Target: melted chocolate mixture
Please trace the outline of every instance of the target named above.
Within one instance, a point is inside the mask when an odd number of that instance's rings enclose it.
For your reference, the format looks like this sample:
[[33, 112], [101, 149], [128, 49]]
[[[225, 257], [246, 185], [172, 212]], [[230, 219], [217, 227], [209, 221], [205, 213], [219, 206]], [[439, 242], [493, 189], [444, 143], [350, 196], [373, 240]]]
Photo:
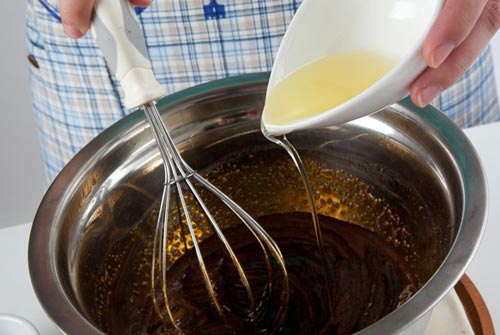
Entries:
[[[281, 305], [281, 274], [278, 267], [274, 268], [270, 285], [266, 266], [259, 246], [245, 227], [228, 229], [225, 234], [234, 249], [248, 276], [255, 298], [256, 310], [250, 310], [248, 298], [231, 261], [221, 248], [217, 238], [210, 237], [202, 243], [202, 251], [218, 298], [225, 311], [223, 318], [218, 314], [207, 294], [196, 259], [192, 250], [177, 260], [168, 273], [169, 282], [168, 291], [173, 313], [184, 334], [339, 334], [351, 334], [366, 327], [389, 313], [409, 298], [418, 289], [419, 284], [410, 268], [394, 248], [376, 234], [362, 227], [320, 215], [327, 265], [327, 272], [317, 247], [309, 213], [296, 212], [262, 217], [256, 219], [278, 244], [286, 261], [290, 287], [289, 303], [284, 321], [276, 324], [276, 315]], [[128, 248], [125, 265], [121, 266], [108, 303], [109, 311], [100, 315], [102, 329], [111, 334], [180, 334], [172, 325], [163, 323], [153, 308], [149, 282], [150, 265], [143, 263], [149, 257], [139, 242], [134, 248]], [[326, 285], [330, 288], [331, 301], [327, 301]], [[159, 291], [155, 294], [159, 300], [164, 301]]]

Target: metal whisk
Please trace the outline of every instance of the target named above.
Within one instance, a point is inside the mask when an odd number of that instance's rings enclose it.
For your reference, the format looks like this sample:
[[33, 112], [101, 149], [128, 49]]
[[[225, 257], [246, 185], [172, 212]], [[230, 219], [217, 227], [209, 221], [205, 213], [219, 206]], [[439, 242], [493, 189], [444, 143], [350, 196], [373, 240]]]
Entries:
[[[288, 296], [288, 289], [287, 274], [283, 257], [276, 243], [254, 219], [231, 199], [211, 183], [193, 170], [182, 158], [168, 132], [154, 103], [149, 103], [143, 107], [150, 124], [164, 161], [165, 179], [156, 228], [153, 249], [152, 284], [155, 307], [159, 315], [163, 315], [160, 309], [160, 305], [155, 297], [155, 282], [159, 272], [161, 289], [167, 312], [171, 323], [177, 328], [176, 321], [171, 311], [167, 288], [167, 271], [169, 267], [167, 259], [169, 219], [169, 208], [172, 201], [172, 189], [175, 188], [186, 226], [188, 230], [202, 275], [205, 286], [212, 302], [220, 315], [224, 317], [224, 311], [218, 300], [210, 277], [207, 270], [193, 226], [193, 222], [190, 207], [186, 202], [186, 195], [181, 184], [184, 184], [201, 208], [215, 234], [224, 247], [238, 273], [240, 281], [246, 291], [251, 311], [255, 310], [256, 304], [250, 283], [236, 255], [210, 210], [206, 205], [192, 180], [202, 187], [207, 189], [220, 199], [241, 221], [250, 231], [261, 247], [268, 272], [269, 289], [271, 285], [272, 270], [270, 255], [275, 259], [283, 275], [282, 310], [278, 312], [276, 320], [280, 319], [286, 308], [286, 300]], [[156, 259], [162, 260], [157, 264]]]
[[[164, 163], [165, 179], [153, 245], [152, 276], [151, 282], [155, 309], [161, 318], [181, 331], [172, 311], [167, 288], [169, 264], [167, 254], [169, 245], [168, 234], [172, 221], [169, 215], [170, 204], [173, 200], [172, 192], [177, 194], [176, 203], [183, 216], [182, 224], [187, 228], [207, 292], [213, 305], [223, 319], [225, 312], [217, 297], [212, 280], [207, 269], [193, 225], [193, 216], [197, 214], [192, 212], [186, 201], [187, 193], [196, 201], [213, 233], [219, 240], [235, 269], [248, 297], [250, 314], [255, 314], [256, 303], [250, 282], [234, 251], [211, 212], [214, 208], [209, 208], [200, 195], [200, 187], [208, 191], [221, 201], [241, 222], [251, 233], [263, 252], [268, 279], [267, 291], [271, 290], [272, 278], [271, 267], [278, 268], [282, 274], [282, 291], [280, 308], [273, 317], [277, 324], [282, 320], [286, 309], [288, 297], [288, 279], [283, 257], [276, 243], [253, 218], [226, 195], [188, 166], [181, 156], [167, 130], [155, 105], [155, 101], [165, 93], [164, 88], [158, 84], [153, 74], [141, 28], [132, 8], [127, 0], [96, 0], [92, 31], [106, 59], [109, 68], [114, 72], [122, 87], [125, 95], [124, 103], [128, 109], [143, 107], [157, 143]], [[157, 277], [168, 317], [166, 321], [156, 296]]]

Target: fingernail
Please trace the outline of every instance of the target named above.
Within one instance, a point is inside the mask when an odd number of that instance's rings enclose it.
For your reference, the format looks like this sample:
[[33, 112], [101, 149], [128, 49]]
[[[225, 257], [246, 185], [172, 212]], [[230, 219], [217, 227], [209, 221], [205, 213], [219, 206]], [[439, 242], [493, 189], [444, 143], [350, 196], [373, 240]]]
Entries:
[[432, 86], [430, 86], [426, 87], [421, 90], [420, 91], [417, 96], [417, 100], [419, 108], [420, 107], [424, 107], [428, 105], [433, 99], [437, 97], [438, 94], [442, 91], [439, 87], [430, 85]]
[[444, 43], [435, 49], [431, 55], [430, 62], [431, 62], [430, 67], [435, 68], [439, 67], [445, 60], [447, 58], [454, 48], [454, 45], [451, 43]]
[[72, 38], [78, 38], [82, 36], [83, 34], [79, 29], [71, 26], [65, 25], [63, 25], [64, 30], [67, 35]]

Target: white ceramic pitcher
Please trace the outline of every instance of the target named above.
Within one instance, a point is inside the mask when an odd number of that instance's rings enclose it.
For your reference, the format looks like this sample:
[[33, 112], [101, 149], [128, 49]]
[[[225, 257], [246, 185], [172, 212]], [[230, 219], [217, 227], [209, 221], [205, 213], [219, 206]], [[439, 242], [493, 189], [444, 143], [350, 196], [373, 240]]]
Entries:
[[290, 24], [282, 41], [273, 66], [267, 92], [268, 96], [276, 85], [293, 72], [314, 61], [336, 53], [361, 50], [385, 55], [396, 62], [394, 67], [378, 81], [348, 101], [314, 116], [287, 124], [273, 124], [266, 120], [266, 109], [264, 109], [262, 123], [266, 131], [271, 134], [283, 134], [300, 129], [321, 127], [344, 123], [372, 113], [400, 100], [408, 95], [410, 83], [427, 67], [421, 55], [421, 49], [425, 38], [443, 5], [444, 0], [304, 0]]

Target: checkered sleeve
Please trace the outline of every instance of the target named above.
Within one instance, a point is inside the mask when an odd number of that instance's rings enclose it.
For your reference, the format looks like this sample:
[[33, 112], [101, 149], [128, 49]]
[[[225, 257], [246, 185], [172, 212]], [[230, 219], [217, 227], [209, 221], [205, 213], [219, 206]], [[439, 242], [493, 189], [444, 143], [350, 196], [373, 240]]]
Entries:
[[491, 48], [488, 46], [482, 53], [473, 65], [468, 69], [464, 75], [459, 81], [443, 92], [433, 101], [433, 105], [443, 112], [461, 128], [466, 128], [474, 126], [493, 122], [500, 121], [500, 111], [498, 98], [497, 87], [495, 80], [494, 69]]

